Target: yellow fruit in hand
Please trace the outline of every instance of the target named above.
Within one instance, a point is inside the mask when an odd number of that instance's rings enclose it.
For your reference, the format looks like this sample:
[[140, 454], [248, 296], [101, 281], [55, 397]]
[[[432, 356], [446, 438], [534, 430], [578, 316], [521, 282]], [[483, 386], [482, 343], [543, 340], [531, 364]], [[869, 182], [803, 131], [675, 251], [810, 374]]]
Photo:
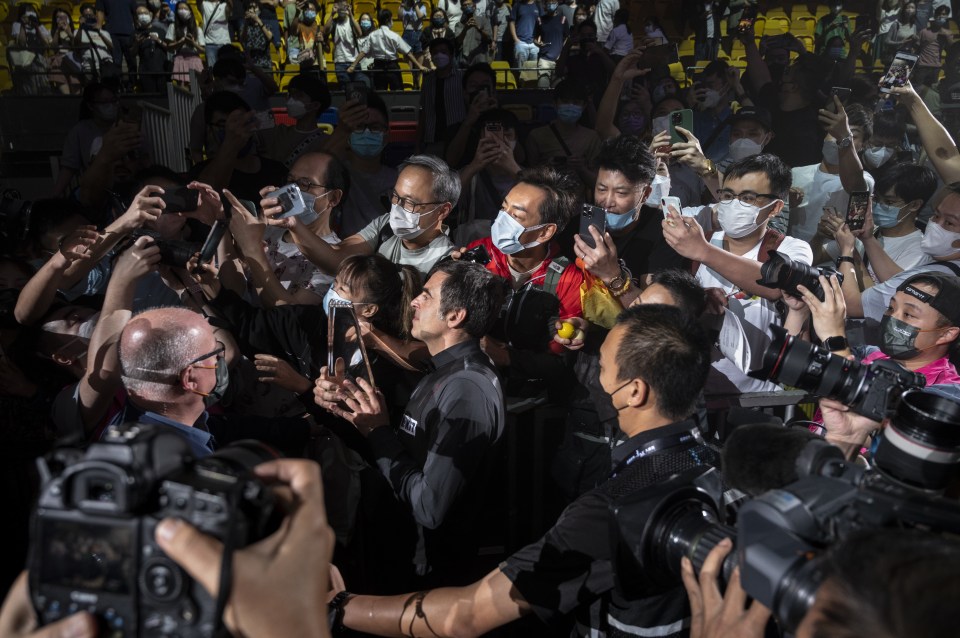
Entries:
[[557, 333], [558, 336], [564, 339], [569, 339], [573, 337], [576, 332], [576, 328], [572, 323], [564, 321], [561, 326]]

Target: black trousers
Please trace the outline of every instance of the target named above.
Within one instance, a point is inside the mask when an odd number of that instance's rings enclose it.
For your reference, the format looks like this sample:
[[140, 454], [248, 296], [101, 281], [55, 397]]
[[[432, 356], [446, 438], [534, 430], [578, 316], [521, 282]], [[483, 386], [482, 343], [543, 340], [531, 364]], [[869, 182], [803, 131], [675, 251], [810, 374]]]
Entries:
[[403, 82], [399, 64], [397, 60], [374, 60], [373, 69], [378, 72], [373, 74], [374, 87], [379, 91], [390, 90], [403, 91]]

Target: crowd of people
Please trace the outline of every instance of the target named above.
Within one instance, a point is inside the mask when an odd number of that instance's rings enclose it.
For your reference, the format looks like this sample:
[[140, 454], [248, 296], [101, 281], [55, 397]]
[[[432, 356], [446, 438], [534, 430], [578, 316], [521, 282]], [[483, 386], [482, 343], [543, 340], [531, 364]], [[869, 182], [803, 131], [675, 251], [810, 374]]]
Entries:
[[[724, 574], [725, 597], [714, 582], [730, 542], [711, 552], [698, 575], [686, 560], [669, 584], [644, 572], [624, 583], [610, 510], [620, 497], [720, 465], [720, 451], [736, 422], [770, 421], [770, 414], [729, 410], [744, 395], [781, 398], [791, 389], [756, 374], [779, 331], [865, 365], [880, 361], [924, 377], [927, 393], [960, 403], [957, 344], [960, 339], [960, 117], [960, 46], [941, 36], [942, 4], [878, 2], [879, 31], [849, 26], [838, 3], [817, 25], [818, 51], [798, 51], [791, 36], [757, 41], [750, 25], [736, 32], [748, 62], [743, 73], [720, 58], [719, 19], [736, 21], [751, 1], [683, 3], [712, 61], [682, 87], [670, 74], [655, 18], [642, 35], [631, 35], [626, 3], [438, 1], [429, 14], [417, 0], [355, 17], [346, 3], [328, 9], [309, 0], [282, 5], [288, 20], [281, 26], [274, 2], [202, 2], [200, 23], [186, 2], [135, 4], [136, 27], [125, 33], [112, 24], [125, 1], [84, 6], [92, 65], [111, 58], [133, 75], [149, 44], [157, 67], [180, 79], [214, 59], [205, 97], [189, 124], [191, 169], [181, 174], [157, 162], [140, 129], [140, 111], [109, 78], [82, 82], [81, 119], [67, 135], [52, 198], [4, 202], [0, 288], [0, 405], [4, 406], [5, 491], [16, 550], [4, 557], [4, 587], [23, 569], [36, 484], [32, 460], [57, 445], [86, 446], [135, 423], [180, 435], [196, 459], [237, 441], [256, 438], [290, 458], [257, 467], [259, 479], [280, 484], [289, 519], [277, 534], [235, 553], [224, 622], [240, 636], [325, 635], [329, 626], [374, 635], [478, 635], [538, 619], [545, 628], [520, 624], [522, 635], [762, 636], [770, 612], [756, 602], [746, 610], [738, 572]], [[947, 601], [958, 588], [955, 545], [931, 534], [900, 532], [848, 539], [829, 552], [833, 567], [796, 635], [851, 635], [865, 617], [892, 636], [951, 636], [957, 621]], [[874, 441], [887, 425], [827, 397], [793, 415], [856, 463], [871, 465]], [[532, 60], [549, 81], [550, 119], [532, 126], [510, 108], [489, 61], [503, 57], [503, 24], [519, 67]], [[333, 98], [324, 77], [305, 71], [285, 87], [289, 126], [266, 121], [277, 86], [270, 72], [270, 47], [286, 46], [301, 66], [321, 66], [327, 41], [334, 45], [333, 71], [348, 89], [332, 132], [317, 125]], [[173, 518], [157, 526], [158, 545], [214, 596], [222, 592], [218, 541]], [[505, 546], [508, 497], [526, 453], [546, 468], [535, 499], [560, 517], [516, 546]], [[393, 162], [389, 135], [398, 56], [423, 69], [416, 150]], [[0, 634], [17, 636], [94, 635], [90, 617], [82, 613], [37, 632], [25, 577], [14, 583], [0, 619]], [[508, 439], [531, 415], [546, 414], [557, 435], [541, 449], [506, 452]], [[891, 61], [917, 41], [916, 69], [894, 81], [858, 55]], [[902, 599], [883, 589], [903, 576]], [[779, 260], [797, 277], [770, 276]]]

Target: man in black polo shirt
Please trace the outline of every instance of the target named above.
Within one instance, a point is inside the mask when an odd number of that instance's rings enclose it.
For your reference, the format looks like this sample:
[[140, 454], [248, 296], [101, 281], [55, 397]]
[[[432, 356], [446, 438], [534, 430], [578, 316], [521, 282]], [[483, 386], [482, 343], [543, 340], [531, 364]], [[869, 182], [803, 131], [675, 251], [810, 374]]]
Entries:
[[414, 310], [411, 335], [428, 346], [433, 371], [421, 380], [413, 392], [401, 422], [391, 424], [382, 393], [360, 378], [355, 381], [330, 379], [324, 367], [314, 395], [318, 405], [352, 423], [367, 439], [374, 459], [402, 504], [407, 505], [417, 526], [418, 541], [413, 562], [418, 576], [429, 576], [429, 583], [467, 582], [488, 570], [489, 562], [477, 573], [477, 540], [475, 532], [492, 495], [486, 495], [492, 475], [495, 447], [503, 433], [505, 421], [504, 397], [495, 367], [478, 343], [496, 319], [503, 300], [503, 281], [478, 264], [447, 260], [434, 265], [420, 294], [411, 304]]
[[594, 204], [605, 209], [607, 236], [602, 237], [593, 229], [596, 246], [592, 248], [578, 236], [574, 236], [574, 251], [592, 274], [602, 280], [614, 295], [619, 295], [624, 308], [639, 295], [640, 290], [631, 284], [633, 279], [643, 280], [647, 274], [671, 268], [689, 269], [689, 261], [682, 257], [669, 246], [663, 236], [661, 210], [647, 204], [656, 174], [656, 160], [641, 140], [636, 136], [622, 135], [603, 142], [597, 158], [598, 172], [594, 193]]
[[395, 635], [399, 626], [410, 635], [477, 636], [533, 612], [547, 623], [575, 615], [577, 635], [604, 636], [614, 628], [629, 635], [672, 637], [686, 635], [689, 615], [684, 590], [680, 584], [656, 587], [646, 582], [631, 581], [632, 591], [644, 592], [631, 599], [620, 590], [615, 580], [616, 566], [611, 537], [609, 503], [627, 484], [642, 490], [671, 477], [667, 469], [681, 456], [689, 463], [716, 465], [717, 455], [700, 442], [692, 416], [710, 366], [709, 343], [700, 327], [680, 310], [662, 305], [641, 305], [624, 312], [600, 350], [600, 382], [619, 414], [619, 424], [628, 439], [613, 452], [614, 477], [572, 503], [545, 537], [512, 555], [501, 566], [473, 585], [391, 597], [338, 595], [334, 602], [346, 627], [373, 634]]

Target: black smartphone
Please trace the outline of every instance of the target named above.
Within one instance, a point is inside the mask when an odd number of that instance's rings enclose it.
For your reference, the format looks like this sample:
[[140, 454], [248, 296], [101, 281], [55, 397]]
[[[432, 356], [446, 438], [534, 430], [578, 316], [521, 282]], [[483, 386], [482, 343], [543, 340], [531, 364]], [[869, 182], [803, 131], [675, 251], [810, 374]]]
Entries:
[[879, 88], [881, 93], [886, 94], [890, 93], [894, 87], [895, 88], [904, 86], [909, 79], [911, 73], [918, 59], [917, 54], [901, 51], [897, 52], [886, 73], [879, 83]]
[[166, 190], [160, 197], [164, 201], [165, 207], [162, 213], [178, 213], [195, 211], [199, 206], [199, 191], [185, 187], [181, 187], [173, 190]]
[[692, 131], [693, 127], [693, 112], [689, 109], [685, 109], [672, 112], [669, 116], [669, 124], [670, 140], [671, 144], [688, 142], [688, 139], [684, 134], [677, 131], [675, 127], [679, 126], [688, 131]]
[[870, 191], [864, 191], [860, 192], [851, 192], [845, 222], [850, 230], [859, 230], [863, 228], [870, 200]]
[[263, 216], [256, 204], [253, 201], [237, 198], [237, 200], [246, 210], [249, 214], [259, 219]]
[[832, 87], [830, 93], [831, 98], [827, 106], [833, 106], [833, 96], [839, 97], [842, 104], [846, 106], [848, 100], [851, 94], [852, 90], [847, 87]]
[[606, 226], [606, 211], [601, 207], [588, 204], [584, 204], [581, 214], [579, 233], [581, 239], [592, 248], [596, 248], [596, 243], [589, 229], [590, 226], [596, 227], [602, 237], [605, 232]]
[[483, 245], [481, 244], [461, 254], [460, 261], [467, 261], [480, 264], [481, 265], [487, 265], [491, 260], [489, 253]]
[[367, 104], [369, 90], [365, 82], [360, 81], [355, 81], [347, 84], [345, 91], [345, 96], [347, 101], [355, 101], [361, 104]]
[[679, 61], [678, 49], [676, 44], [667, 43], [649, 47], [645, 49], [638, 67], [653, 69], [675, 63]]
[[499, 121], [489, 121], [484, 126], [484, 137], [490, 137], [503, 138], [503, 124]]

